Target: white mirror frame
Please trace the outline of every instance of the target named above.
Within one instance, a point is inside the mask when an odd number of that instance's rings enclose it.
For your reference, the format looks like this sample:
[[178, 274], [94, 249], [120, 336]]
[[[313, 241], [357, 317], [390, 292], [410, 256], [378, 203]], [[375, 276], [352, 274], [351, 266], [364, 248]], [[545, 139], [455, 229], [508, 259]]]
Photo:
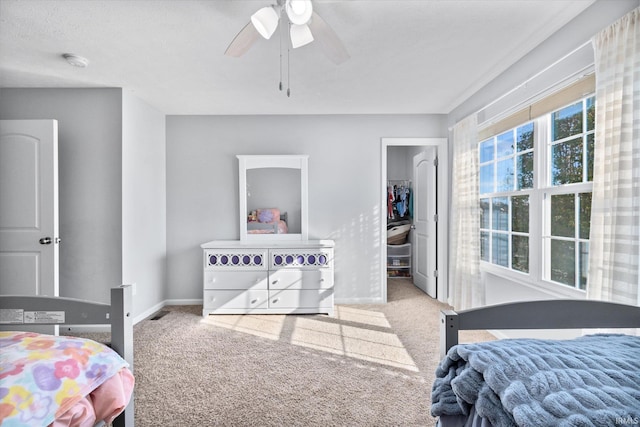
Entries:
[[[253, 240], [308, 240], [308, 155], [237, 155], [239, 162], [239, 209], [240, 241]], [[299, 169], [301, 178], [300, 186], [301, 198], [301, 215], [300, 222], [301, 228], [300, 233], [274, 234], [249, 234], [247, 231], [247, 170], [259, 168], [282, 168]]]

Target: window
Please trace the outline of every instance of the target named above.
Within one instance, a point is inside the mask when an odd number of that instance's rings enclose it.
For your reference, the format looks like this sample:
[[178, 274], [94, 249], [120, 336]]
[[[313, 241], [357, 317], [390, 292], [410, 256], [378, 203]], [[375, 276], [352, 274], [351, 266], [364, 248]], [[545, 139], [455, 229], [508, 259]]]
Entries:
[[589, 97], [550, 114], [551, 126], [550, 138], [549, 187], [546, 194], [548, 226], [545, 235], [545, 252], [549, 253], [546, 274], [551, 281], [577, 288], [586, 291], [587, 279], [590, 223], [595, 119], [595, 110], [594, 97]]
[[587, 280], [593, 163], [595, 98], [591, 96], [582, 99], [481, 141], [479, 145], [480, 235], [482, 261], [504, 268], [529, 275], [534, 278], [585, 290]]
[[529, 196], [521, 191], [533, 188], [534, 157], [534, 123], [530, 122], [486, 140], [480, 143], [480, 157], [481, 259], [500, 266], [524, 272], [529, 272]]

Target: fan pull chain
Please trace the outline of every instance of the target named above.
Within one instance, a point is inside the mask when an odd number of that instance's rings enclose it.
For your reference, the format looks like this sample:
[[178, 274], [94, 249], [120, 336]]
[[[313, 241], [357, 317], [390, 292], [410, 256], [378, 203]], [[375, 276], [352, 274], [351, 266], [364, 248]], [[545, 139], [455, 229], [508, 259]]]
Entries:
[[283, 66], [282, 64], [283, 60], [282, 47], [283, 41], [282, 32], [283, 34], [282, 28], [279, 32], [279, 36], [280, 38], [279, 43], [279, 47], [280, 53], [279, 51], [280, 59], [280, 64], [279, 62], [280, 69], [280, 73], [279, 90], [282, 91], [283, 89]]
[[290, 97], [290, 50], [288, 47], [287, 52], [287, 97]]

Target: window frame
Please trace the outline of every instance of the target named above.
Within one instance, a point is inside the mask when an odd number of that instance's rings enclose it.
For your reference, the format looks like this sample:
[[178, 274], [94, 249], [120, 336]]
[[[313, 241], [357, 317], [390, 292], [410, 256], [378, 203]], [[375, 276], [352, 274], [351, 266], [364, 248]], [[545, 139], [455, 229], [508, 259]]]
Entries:
[[[531, 125], [535, 134], [535, 120], [529, 120], [519, 125], [501, 132], [483, 140], [478, 143], [479, 157], [482, 144], [492, 139], [493, 155], [490, 159], [479, 164], [479, 168], [491, 165], [493, 173], [493, 192], [479, 194], [479, 200], [489, 199], [488, 220], [489, 228], [480, 226], [481, 239], [483, 233], [489, 233], [488, 246], [491, 260], [484, 262], [506, 269], [520, 272], [528, 275], [530, 271], [530, 256], [527, 273], [513, 268], [513, 236], [520, 236], [526, 237], [531, 241], [530, 229], [526, 232], [513, 230], [513, 197], [529, 197], [529, 217], [531, 217], [531, 208], [530, 195], [535, 186], [534, 181], [531, 188], [519, 189], [518, 171], [518, 160], [528, 154], [533, 152], [533, 175], [535, 180], [535, 153], [536, 141], [534, 140], [531, 148], [518, 150], [518, 130]], [[494, 228], [493, 223], [494, 218], [493, 201], [502, 198], [508, 199], [507, 223], [506, 230]], [[511, 189], [497, 189], [498, 164], [510, 159], [513, 170]], [[494, 236], [507, 235], [507, 267], [492, 262], [495, 256], [493, 249]], [[499, 137], [512, 132], [514, 146], [510, 154], [500, 156], [498, 152]]]
[[[552, 185], [552, 152], [554, 141], [552, 141], [552, 113], [583, 100], [583, 115], [589, 105], [585, 103], [585, 99], [594, 98], [595, 105], [595, 94], [591, 92], [583, 95], [534, 119], [527, 120], [492, 136], [486, 137], [477, 143], [480, 151], [480, 144], [491, 138], [526, 125], [530, 122], [534, 124], [533, 188], [521, 190], [516, 189], [505, 192], [495, 192], [495, 181], [493, 193], [479, 194], [479, 204], [482, 199], [492, 199], [498, 197], [529, 196], [529, 269], [528, 273], [512, 269], [512, 244], [509, 245], [509, 268], [492, 263], [493, 254], [489, 252], [489, 261], [480, 260], [481, 271], [522, 283], [539, 291], [544, 291], [555, 296], [575, 298], [584, 298], [587, 291], [575, 286], [579, 281], [579, 272], [576, 268], [576, 279], [573, 286], [551, 280], [551, 195], [592, 193], [593, 187], [592, 181], [557, 185]], [[580, 244], [590, 240], [581, 238], [577, 230], [579, 219], [579, 211], [576, 205], [576, 231], [573, 239], [567, 239], [576, 242], [576, 256], [579, 256]], [[509, 237], [513, 236], [512, 227], [512, 203], [509, 202]], [[581, 133], [585, 135], [587, 124], [585, 119]], [[583, 154], [583, 164], [587, 165], [587, 157]], [[491, 248], [492, 240], [490, 233], [489, 248]], [[518, 157], [517, 150], [514, 150], [514, 157]], [[517, 169], [514, 173], [514, 179], [517, 179]], [[583, 135], [583, 144], [588, 140]], [[494, 166], [494, 181], [497, 172]], [[583, 175], [588, 176], [588, 171], [583, 171]], [[492, 162], [498, 163], [495, 157]], [[488, 230], [481, 228], [481, 232]]]
[[[580, 253], [580, 244], [590, 241], [580, 237], [579, 226], [580, 213], [578, 204], [574, 205], [574, 217], [575, 221], [573, 237], [551, 236], [551, 200], [552, 196], [573, 194], [576, 200], [581, 193], [593, 193], [593, 181], [587, 181], [589, 174], [587, 169], [588, 159], [584, 146], [587, 142], [588, 135], [595, 135], [595, 128], [589, 131], [586, 116], [588, 108], [587, 100], [593, 98], [595, 107], [595, 94], [592, 93], [581, 97], [553, 111], [546, 114], [542, 117], [546, 140], [543, 152], [542, 181], [539, 189], [543, 191], [542, 196], [542, 209], [541, 216], [543, 223], [541, 240], [542, 244], [540, 258], [542, 265], [542, 280], [552, 285], [564, 287], [577, 291], [584, 295], [586, 291], [587, 283], [584, 290], [579, 288], [579, 272], [577, 267], [573, 287], [551, 279], [551, 240], [558, 240], [575, 242], [574, 253], [576, 258], [574, 262], [577, 266]], [[552, 178], [553, 146], [571, 140], [576, 135], [552, 141], [553, 124], [551, 115], [555, 112], [575, 104], [582, 101], [582, 112], [585, 116], [580, 134], [583, 146], [582, 158], [583, 166], [583, 182], [553, 185]]]

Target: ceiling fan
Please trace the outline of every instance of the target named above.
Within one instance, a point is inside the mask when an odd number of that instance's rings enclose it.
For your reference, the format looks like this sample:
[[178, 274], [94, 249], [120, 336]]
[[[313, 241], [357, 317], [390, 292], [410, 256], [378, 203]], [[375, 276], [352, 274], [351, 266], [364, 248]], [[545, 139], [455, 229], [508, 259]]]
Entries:
[[[288, 20], [291, 45], [294, 49], [305, 45], [315, 40], [329, 59], [338, 65], [350, 58], [346, 49], [334, 31], [313, 9], [312, 0], [277, 0], [277, 3], [260, 9], [252, 15], [249, 23], [238, 33], [225, 51], [225, 55], [236, 57], [241, 56], [248, 51], [260, 36], [269, 39], [275, 32], [280, 20]], [[287, 22], [283, 22], [284, 26]]]

